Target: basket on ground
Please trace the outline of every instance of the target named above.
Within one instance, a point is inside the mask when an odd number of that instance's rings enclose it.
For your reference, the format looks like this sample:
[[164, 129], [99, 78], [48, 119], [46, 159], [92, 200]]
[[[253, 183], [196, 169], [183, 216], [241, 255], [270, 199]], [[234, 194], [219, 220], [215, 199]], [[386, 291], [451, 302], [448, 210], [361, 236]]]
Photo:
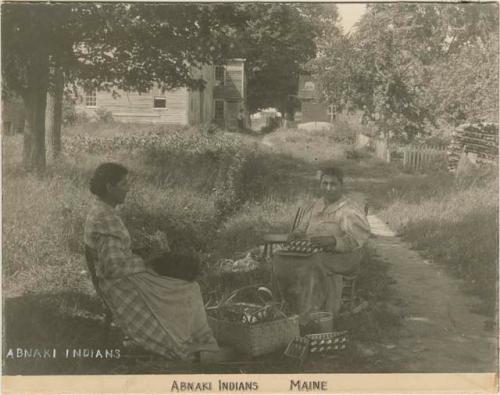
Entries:
[[245, 354], [252, 356], [258, 356], [273, 352], [286, 347], [290, 341], [299, 335], [299, 329], [298, 316], [293, 316], [272, 321], [259, 323], [251, 325], [223, 320], [208, 316], [208, 322], [214, 333], [215, 337], [219, 343], [232, 346], [237, 350]]
[[[269, 289], [252, 285], [234, 291], [229, 297], [225, 298], [216, 306], [207, 308], [208, 312], [208, 323], [214, 333], [215, 337], [219, 343], [231, 346], [241, 353], [252, 356], [259, 356], [285, 348], [291, 340], [299, 335], [299, 325], [298, 316], [287, 317], [272, 299], [272, 295]], [[256, 304], [235, 302], [236, 297], [241, 295], [244, 290], [249, 290], [255, 294], [262, 304], [259, 308]], [[263, 297], [262, 290], [267, 298], [266, 302]]]
[[310, 355], [332, 355], [343, 351], [347, 349], [348, 340], [348, 335], [347, 331], [336, 331], [338, 332], [333, 332], [314, 334], [309, 334], [303, 337], [297, 337], [290, 342], [285, 350], [284, 355], [290, 358], [294, 359], [303, 363]]
[[329, 353], [341, 351], [346, 349], [348, 341], [347, 331], [337, 331], [339, 332], [334, 332], [315, 334], [310, 334], [305, 336], [309, 342], [309, 353]]

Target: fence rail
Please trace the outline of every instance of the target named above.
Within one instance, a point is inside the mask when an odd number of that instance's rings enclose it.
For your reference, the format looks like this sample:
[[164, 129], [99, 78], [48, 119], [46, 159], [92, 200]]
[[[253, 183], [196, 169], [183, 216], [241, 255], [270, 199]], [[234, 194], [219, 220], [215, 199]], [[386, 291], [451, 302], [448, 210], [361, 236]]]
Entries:
[[403, 149], [403, 168], [414, 171], [423, 170], [433, 165], [440, 161], [447, 161], [447, 152], [442, 149], [437, 149], [414, 147], [411, 147]]
[[374, 138], [360, 134], [357, 136], [356, 143], [359, 148], [370, 146], [374, 149], [375, 156], [379, 159], [386, 162], [399, 162], [402, 167], [411, 171], [416, 171], [428, 169], [440, 161], [447, 162], [447, 145], [441, 144], [397, 145], [393, 143], [389, 143], [386, 139]]

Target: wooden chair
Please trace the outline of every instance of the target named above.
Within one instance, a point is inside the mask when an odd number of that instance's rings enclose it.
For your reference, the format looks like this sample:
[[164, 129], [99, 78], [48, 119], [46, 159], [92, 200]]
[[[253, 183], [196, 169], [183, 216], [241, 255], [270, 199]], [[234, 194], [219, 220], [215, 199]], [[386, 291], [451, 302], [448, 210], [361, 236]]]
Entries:
[[[105, 336], [106, 342], [109, 338], [109, 336], [114, 325], [112, 312], [105, 299], [100, 289], [96, 270], [97, 254], [94, 249], [86, 245], [85, 248], [85, 255], [87, 267], [95, 290], [100, 298], [103, 305], [104, 313]], [[145, 352], [149, 354], [149, 351], [142, 350], [135, 342], [126, 335], [122, 334], [122, 343], [124, 347], [136, 354]]]
[[86, 264], [95, 290], [100, 299], [103, 304], [104, 312], [104, 322], [106, 330], [106, 337], [108, 336], [113, 322], [111, 309], [110, 309], [105, 300], [100, 289], [96, 272], [96, 268], [97, 256], [96, 252], [90, 247], [86, 245], [85, 248], [85, 252]]
[[300, 206], [297, 210], [295, 217], [290, 229], [289, 233], [281, 234], [266, 234], [263, 236], [264, 246], [264, 256], [270, 259], [272, 258], [274, 246], [286, 243], [288, 239], [290, 233], [292, 233], [297, 229], [301, 222], [303, 218], [305, 212]]
[[352, 310], [355, 306], [356, 292], [356, 282], [358, 275], [358, 271], [350, 275], [342, 275], [342, 282], [341, 301], [341, 305], [344, 310], [348, 311]]

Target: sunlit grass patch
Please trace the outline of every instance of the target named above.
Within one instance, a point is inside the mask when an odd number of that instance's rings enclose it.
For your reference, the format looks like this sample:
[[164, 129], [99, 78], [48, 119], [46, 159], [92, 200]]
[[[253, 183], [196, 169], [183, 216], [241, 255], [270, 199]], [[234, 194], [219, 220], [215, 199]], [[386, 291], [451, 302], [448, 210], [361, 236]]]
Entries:
[[406, 190], [392, 189], [393, 196], [386, 208], [379, 215], [406, 240], [439, 263], [443, 263], [467, 281], [468, 286], [473, 289], [482, 297], [485, 304], [483, 312], [494, 314], [497, 294], [498, 238], [498, 187], [497, 180], [491, 180], [483, 184], [466, 188], [458, 186], [451, 177], [438, 184], [431, 177], [415, 183], [416, 188], [410, 188]]

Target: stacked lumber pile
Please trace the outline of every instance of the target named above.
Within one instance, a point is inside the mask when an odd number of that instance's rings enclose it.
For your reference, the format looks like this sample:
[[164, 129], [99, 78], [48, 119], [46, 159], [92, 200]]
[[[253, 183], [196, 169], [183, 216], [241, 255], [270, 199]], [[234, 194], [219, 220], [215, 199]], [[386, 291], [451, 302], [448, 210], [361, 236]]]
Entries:
[[463, 151], [477, 154], [477, 164], [487, 164], [496, 163], [498, 159], [498, 154], [499, 132], [498, 123], [471, 123], [463, 124], [457, 127], [453, 134], [453, 138], [448, 148], [448, 167], [449, 171], [455, 171]]

